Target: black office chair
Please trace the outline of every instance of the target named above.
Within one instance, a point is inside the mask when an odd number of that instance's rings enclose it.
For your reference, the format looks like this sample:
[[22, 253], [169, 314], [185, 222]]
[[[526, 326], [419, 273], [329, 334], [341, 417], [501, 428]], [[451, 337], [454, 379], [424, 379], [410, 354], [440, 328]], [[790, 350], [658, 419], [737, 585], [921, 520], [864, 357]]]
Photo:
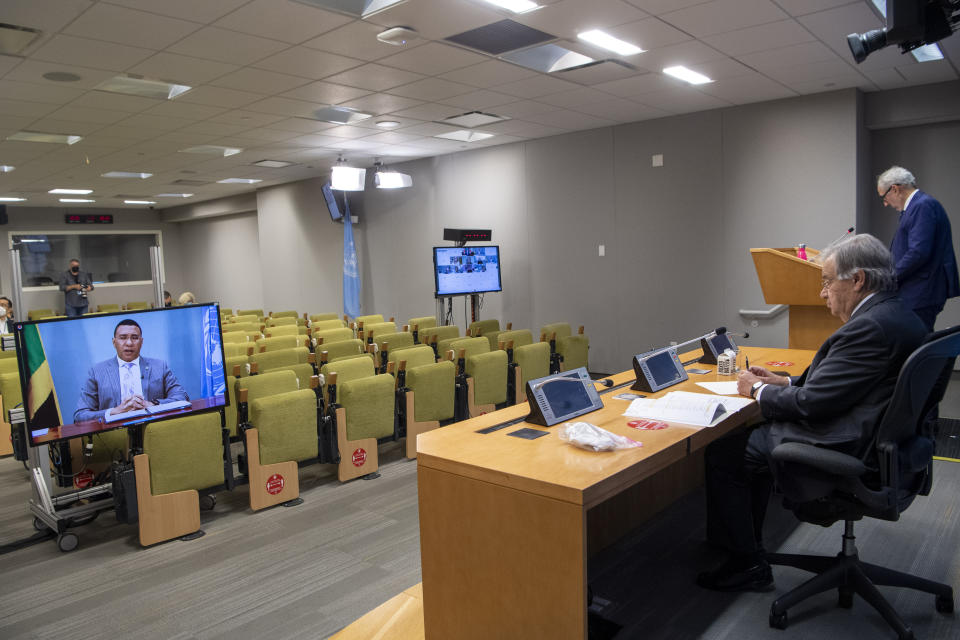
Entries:
[[841, 553], [834, 557], [785, 554], [768, 554], [770, 564], [790, 566], [818, 574], [809, 580], [776, 600], [771, 607], [769, 621], [771, 628], [785, 629], [788, 624], [787, 609], [811, 596], [837, 587], [839, 595], [838, 606], [851, 608], [854, 594], [859, 595], [878, 611], [903, 640], [914, 638], [913, 633], [874, 585], [904, 587], [934, 594], [937, 612], [950, 613], [954, 610], [953, 587], [860, 561], [855, 543], [853, 522], [866, 516], [895, 522], [917, 495], [927, 495], [931, 486], [936, 408], [944, 394], [956, 356], [960, 353], [960, 330], [959, 326], [933, 334], [904, 362], [890, 403], [867, 450], [860, 457], [803, 443], [784, 443], [773, 449], [772, 456], [783, 471], [780, 475], [785, 504], [803, 521], [828, 526], [840, 520], [845, 523]]

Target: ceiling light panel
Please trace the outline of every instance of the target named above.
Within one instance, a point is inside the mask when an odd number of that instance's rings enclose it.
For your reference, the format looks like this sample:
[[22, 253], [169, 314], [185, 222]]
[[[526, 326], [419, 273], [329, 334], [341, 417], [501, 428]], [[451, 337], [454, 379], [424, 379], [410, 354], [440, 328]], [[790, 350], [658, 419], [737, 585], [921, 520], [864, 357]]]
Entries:
[[125, 76], [117, 76], [102, 82], [93, 89], [97, 90], [156, 99], [171, 100], [188, 91], [193, 87], [185, 85], [176, 84], [155, 80]]
[[153, 173], [139, 172], [112, 171], [100, 175], [102, 177], [106, 178], [129, 179], [146, 179], [152, 177]]
[[187, 153], [213, 155], [223, 157], [227, 157], [238, 154], [245, 150], [242, 148], [237, 148], [214, 145], [199, 145], [178, 150], [181, 153]]
[[578, 38], [584, 41], [623, 56], [632, 56], [643, 52], [644, 50], [632, 44], [614, 37], [600, 30], [590, 30], [584, 32], [578, 33]]
[[662, 69], [664, 73], [694, 85], [704, 84], [714, 82], [711, 78], [691, 70], [683, 66], [673, 66]]
[[139, 205], [152, 205], [157, 203], [154, 201], [144, 200], [124, 200], [124, 204]]
[[18, 55], [23, 51], [39, 37], [41, 33], [39, 30], [21, 26], [2, 23], [0, 23], [0, 54], [7, 55]]
[[508, 10], [514, 13], [524, 13], [541, 7], [535, 3], [529, 0], [484, 0], [490, 4]]
[[393, 6], [406, 1], [404, 0], [294, 0], [298, 3], [336, 11], [360, 18], [366, 18]]
[[450, 117], [443, 120], [442, 123], [462, 127], [466, 127], [471, 128], [491, 124], [497, 122], [508, 120], [509, 118], [477, 111], [473, 111], [457, 116]]
[[286, 167], [291, 166], [296, 163], [291, 162], [265, 159], [257, 162], [253, 163], [254, 166], [270, 168], [282, 168]]
[[86, 195], [92, 193], [93, 189], [82, 189], [60, 188], [56, 188], [48, 191], [49, 194], [74, 195]]
[[253, 184], [258, 183], [262, 181], [261, 179], [237, 178], [225, 178], [227, 179], [218, 180], [217, 183], [222, 184]]
[[78, 135], [27, 131], [21, 131], [11, 135], [6, 138], [8, 140], [49, 143], [73, 145], [84, 138]]
[[555, 44], [547, 44], [502, 55], [503, 59], [528, 68], [545, 73], [552, 73], [586, 66], [597, 63], [597, 60]]
[[435, 135], [434, 137], [467, 142], [474, 142], [494, 137], [494, 134], [475, 131], [459, 130]]
[[153, 196], [159, 198], [161, 197], [170, 198], [188, 198], [194, 195], [193, 193], [161, 193]]
[[0, 165], [0, 173], [7, 173], [11, 172], [15, 170], [15, 166], [9, 165]]
[[26, 198], [18, 197], [0, 197], [0, 202], [19, 202], [26, 201]]
[[557, 39], [556, 36], [508, 19], [500, 21], [447, 37], [447, 41], [467, 47], [493, 55], [497, 55]]
[[92, 199], [72, 198], [60, 198], [59, 201], [63, 203], [92, 203], [96, 201]]
[[316, 110], [313, 116], [318, 120], [338, 124], [351, 124], [371, 118], [373, 114], [367, 114], [351, 108], [345, 107], [330, 106]]

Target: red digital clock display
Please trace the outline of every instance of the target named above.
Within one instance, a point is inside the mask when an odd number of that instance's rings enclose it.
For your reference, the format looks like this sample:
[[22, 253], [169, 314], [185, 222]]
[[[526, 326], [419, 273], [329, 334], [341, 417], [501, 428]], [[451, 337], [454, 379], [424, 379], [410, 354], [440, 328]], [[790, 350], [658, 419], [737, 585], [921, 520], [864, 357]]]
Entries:
[[65, 222], [68, 224], [111, 224], [114, 222], [112, 214], [65, 214]]

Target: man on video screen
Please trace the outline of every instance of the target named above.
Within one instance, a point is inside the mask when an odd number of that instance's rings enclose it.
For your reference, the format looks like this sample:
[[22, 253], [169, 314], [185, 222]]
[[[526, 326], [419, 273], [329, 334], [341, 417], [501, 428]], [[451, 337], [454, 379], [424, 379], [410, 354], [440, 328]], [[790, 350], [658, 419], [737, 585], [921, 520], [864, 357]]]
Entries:
[[140, 357], [143, 340], [141, 327], [133, 319], [124, 319], [115, 327], [113, 343], [117, 355], [94, 365], [89, 371], [81, 391], [74, 417], [75, 422], [103, 419], [108, 416], [144, 408], [149, 405], [181, 400], [188, 401], [189, 397], [164, 360]]

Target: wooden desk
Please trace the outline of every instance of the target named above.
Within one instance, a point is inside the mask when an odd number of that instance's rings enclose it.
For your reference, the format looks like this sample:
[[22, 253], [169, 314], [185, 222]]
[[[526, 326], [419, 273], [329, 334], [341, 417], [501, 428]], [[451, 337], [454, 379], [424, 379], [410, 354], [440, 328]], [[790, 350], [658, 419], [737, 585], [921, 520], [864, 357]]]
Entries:
[[[427, 639], [512, 638], [581, 639], [587, 636], [587, 561], [594, 536], [612, 541], [663, 506], [702, 483], [702, 449], [709, 442], [759, 416], [756, 404], [751, 404], [714, 427], [702, 430], [675, 424], [661, 431], [636, 431], [622, 414], [629, 402], [612, 397], [630, 389], [626, 387], [602, 396], [605, 407], [581, 419], [642, 442], [643, 448], [601, 453], [586, 452], [559, 441], [556, 427], [545, 428], [522, 423], [484, 435], [476, 430], [528, 414], [526, 403], [418, 436], [418, 480], [425, 634]], [[744, 348], [752, 364], [763, 366], [769, 361], [792, 361], [794, 366], [767, 366], [799, 375], [813, 357], [814, 351]], [[718, 380], [717, 374], [691, 375], [692, 380], [651, 396], [675, 390], [705, 391], [694, 382]], [[533, 440], [518, 439], [507, 434], [525, 426], [547, 430], [549, 435]], [[633, 379], [632, 371], [613, 376], [615, 385]], [[646, 501], [661, 505], [653, 509], [642, 506]], [[605, 509], [610, 503], [632, 507]]]

